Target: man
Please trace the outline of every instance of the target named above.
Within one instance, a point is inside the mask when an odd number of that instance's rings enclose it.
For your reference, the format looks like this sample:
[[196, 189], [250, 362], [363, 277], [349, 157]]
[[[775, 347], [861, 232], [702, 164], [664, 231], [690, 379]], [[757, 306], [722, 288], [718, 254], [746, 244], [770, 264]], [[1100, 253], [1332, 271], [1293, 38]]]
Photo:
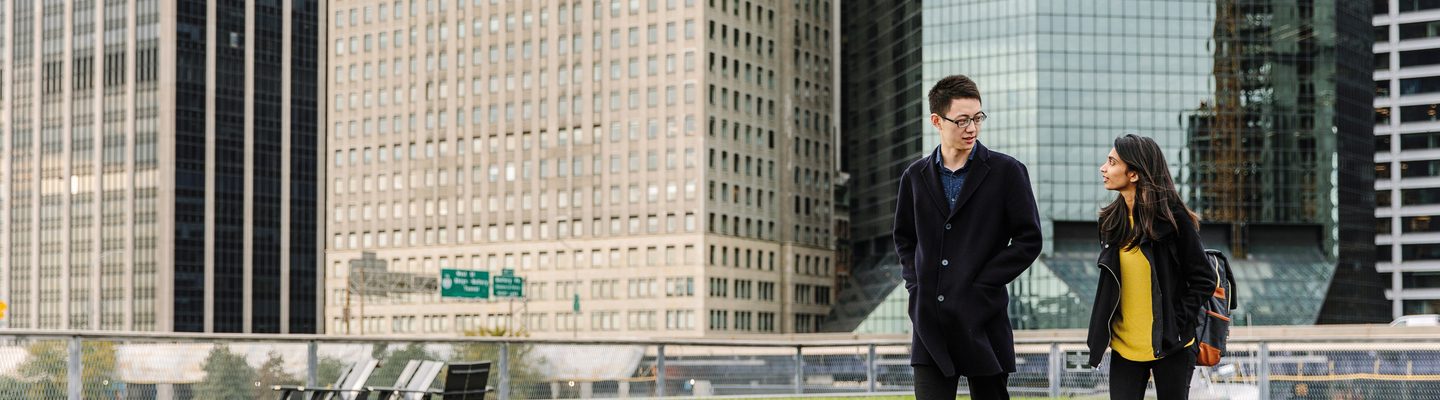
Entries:
[[1007, 375], [1015, 370], [1013, 334], [1009, 321], [1007, 284], [1020, 275], [1036, 258], [1043, 247], [1038, 214], [1026, 167], [1011, 156], [989, 150], [977, 141], [985, 118], [977, 84], [961, 74], [940, 79], [929, 93], [930, 123], [940, 135], [940, 144], [930, 155], [908, 165], [900, 180], [893, 234], [909, 298], [909, 313], [913, 326], [911, 363], [915, 371], [915, 387], [917, 400], [954, 399], [960, 376], [966, 376], [973, 399], [1008, 399]]

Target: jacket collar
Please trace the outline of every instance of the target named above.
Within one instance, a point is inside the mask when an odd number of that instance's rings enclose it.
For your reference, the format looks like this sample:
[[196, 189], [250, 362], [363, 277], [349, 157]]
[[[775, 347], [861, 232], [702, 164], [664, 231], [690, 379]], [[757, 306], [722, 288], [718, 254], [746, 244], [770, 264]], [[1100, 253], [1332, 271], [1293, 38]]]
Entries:
[[929, 155], [923, 159], [924, 165], [925, 185], [933, 202], [942, 215], [948, 216], [947, 221], [962, 209], [967, 201], [974, 193], [987, 175], [989, 170], [988, 163], [990, 152], [978, 139], [965, 168], [968, 170], [965, 182], [958, 197], [957, 204], [954, 210], [950, 209], [940, 178], [940, 157], [939, 146]]
[[[1175, 225], [1162, 221], [1157, 218], [1153, 226], [1157, 239], [1165, 239], [1176, 233], [1176, 226], [1189, 223], [1189, 217], [1186, 209], [1182, 206], [1172, 204], [1171, 209], [1172, 214], [1177, 221]], [[1140, 243], [1145, 243], [1157, 240], [1141, 234]], [[1120, 245], [1117, 243], [1103, 243], [1103, 239], [1101, 244], [1116, 245]]]
[[[944, 164], [943, 155], [941, 151], [941, 146], [938, 146], [932, 151], [931, 156], [934, 164], [938, 167], [944, 168]], [[970, 162], [974, 160], [978, 149], [977, 145], [977, 149], [973, 149], [968, 155], [967, 161], [964, 166], [959, 170], [967, 170], [970, 165]]]

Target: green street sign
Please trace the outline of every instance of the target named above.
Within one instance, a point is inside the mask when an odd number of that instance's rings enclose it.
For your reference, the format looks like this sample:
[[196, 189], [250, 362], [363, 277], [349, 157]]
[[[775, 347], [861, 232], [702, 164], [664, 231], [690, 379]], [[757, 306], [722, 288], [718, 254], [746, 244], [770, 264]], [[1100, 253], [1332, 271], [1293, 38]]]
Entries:
[[580, 312], [580, 298], [578, 294], [579, 293], [575, 294], [574, 293], [573, 302], [573, 312], [578, 313]]
[[490, 277], [488, 271], [480, 271], [449, 269], [442, 269], [440, 282], [441, 298], [459, 298], [488, 299], [490, 295]]
[[502, 274], [493, 278], [493, 290], [495, 297], [520, 298], [524, 297], [524, 277], [513, 276], [513, 269], [509, 268], [502, 269]]

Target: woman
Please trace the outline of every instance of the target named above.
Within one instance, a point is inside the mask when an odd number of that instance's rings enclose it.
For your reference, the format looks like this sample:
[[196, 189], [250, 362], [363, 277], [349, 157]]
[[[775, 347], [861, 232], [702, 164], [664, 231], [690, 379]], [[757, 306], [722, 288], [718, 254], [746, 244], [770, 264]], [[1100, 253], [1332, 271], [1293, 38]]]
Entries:
[[1153, 376], [1159, 400], [1186, 399], [1196, 359], [1194, 336], [1202, 301], [1214, 290], [1214, 277], [1206, 262], [1200, 241], [1198, 216], [1186, 207], [1179, 196], [1160, 148], [1152, 138], [1128, 134], [1114, 140], [1114, 147], [1100, 168], [1105, 188], [1119, 193], [1113, 202], [1100, 211], [1099, 224], [1102, 247], [1098, 263], [1102, 270], [1089, 329], [1090, 365], [1098, 367], [1106, 347], [1111, 348], [1110, 385], [1112, 399], [1143, 399], [1148, 379]]

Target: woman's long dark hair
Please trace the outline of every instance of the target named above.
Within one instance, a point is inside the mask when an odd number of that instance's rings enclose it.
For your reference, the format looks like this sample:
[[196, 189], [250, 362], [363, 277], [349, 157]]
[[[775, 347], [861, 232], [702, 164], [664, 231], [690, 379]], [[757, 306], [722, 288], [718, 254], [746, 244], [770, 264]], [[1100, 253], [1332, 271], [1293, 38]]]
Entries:
[[1127, 134], [1114, 140], [1114, 147], [1122, 163], [1126, 165], [1128, 170], [1137, 174], [1136, 191], [1134, 201], [1134, 228], [1129, 222], [1129, 211], [1123, 195], [1117, 195], [1114, 201], [1100, 211], [1100, 232], [1103, 242], [1115, 244], [1123, 244], [1126, 249], [1138, 244], [1142, 236], [1151, 240], [1159, 239], [1153, 225], [1158, 221], [1171, 224], [1177, 230], [1181, 228], [1173, 211], [1177, 205], [1184, 210], [1191, 222], [1198, 228], [1199, 216], [1185, 205], [1179, 195], [1159, 145], [1152, 138], [1131, 134]]

